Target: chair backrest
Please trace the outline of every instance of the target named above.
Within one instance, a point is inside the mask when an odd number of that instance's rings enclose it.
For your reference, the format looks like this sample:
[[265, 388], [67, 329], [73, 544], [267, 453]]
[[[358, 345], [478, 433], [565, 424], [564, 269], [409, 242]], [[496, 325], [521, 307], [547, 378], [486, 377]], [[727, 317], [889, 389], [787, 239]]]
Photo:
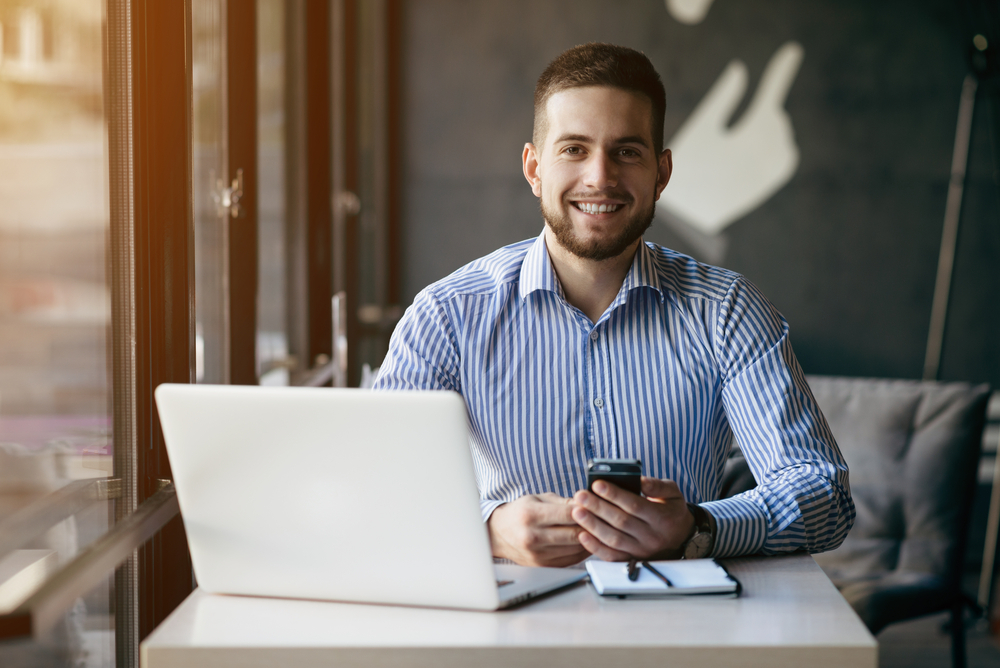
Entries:
[[809, 383], [850, 468], [850, 484], [858, 515], [854, 527], [840, 548], [815, 558], [836, 583], [881, 575], [894, 571], [932, 575], [953, 582], [959, 576], [977, 472], [989, 386], [963, 383], [809, 376]]

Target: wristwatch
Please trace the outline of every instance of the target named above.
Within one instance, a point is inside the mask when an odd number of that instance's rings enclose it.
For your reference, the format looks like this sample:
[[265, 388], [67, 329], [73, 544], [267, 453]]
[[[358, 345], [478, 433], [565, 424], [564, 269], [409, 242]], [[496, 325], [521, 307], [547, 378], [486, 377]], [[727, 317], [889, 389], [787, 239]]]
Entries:
[[715, 537], [712, 520], [708, 512], [696, 504], [688, 503], [687, 505], [695, 520], [694, 532], [681, 547], [681, 559], [694, 559], [708, 557], [714, 549]]

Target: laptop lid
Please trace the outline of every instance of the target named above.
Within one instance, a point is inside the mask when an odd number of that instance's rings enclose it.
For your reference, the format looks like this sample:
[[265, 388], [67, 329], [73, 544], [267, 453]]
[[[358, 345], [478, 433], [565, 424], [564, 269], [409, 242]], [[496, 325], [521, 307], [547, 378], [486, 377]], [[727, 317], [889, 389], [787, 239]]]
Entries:
[[482, 520], [468, 440], [466, 405], [457, 393], [435, 391], [375, 392], [354, 389], [257, 387], [165, 384], [158, 387], [155, 395], [198, 585], [209, 592], [494, 610], [500, 605], [487, 530]]

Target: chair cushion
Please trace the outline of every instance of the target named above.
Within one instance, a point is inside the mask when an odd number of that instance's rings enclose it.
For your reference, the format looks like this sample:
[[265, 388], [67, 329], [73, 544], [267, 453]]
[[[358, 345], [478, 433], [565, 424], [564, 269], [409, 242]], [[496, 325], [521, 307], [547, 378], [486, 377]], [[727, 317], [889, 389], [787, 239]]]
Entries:
[[874, 632], [889, 622], [948, 608], [955, 597], [980, 451], [981, 435], [990, 388], [960, 383], [809, 377], [810, 386], [850, 467], [850, 484], [857, 511], [856, 523], [840, 548], [815, 558]]

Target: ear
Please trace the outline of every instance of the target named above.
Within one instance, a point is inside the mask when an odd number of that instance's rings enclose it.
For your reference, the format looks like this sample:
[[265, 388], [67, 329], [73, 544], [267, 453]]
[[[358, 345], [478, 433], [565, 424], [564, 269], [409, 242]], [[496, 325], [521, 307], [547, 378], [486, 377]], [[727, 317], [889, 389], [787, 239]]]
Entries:
[[672, 171], [672, 155], [670, 149], [664, 149], [661, 153], [658, 160], [658, 167], [656, 185], [656, 195], [655, 199], [658, 200], [662, 192], [669, 181]]
[[530, 142], [525, 144], [522, 156], [522, 160], [523, 172], [526, 179], [531, 186], [533, 194], [537, 197], [541, 197], [541, 180], [539, 172], [539, 153], [535, 146]]

